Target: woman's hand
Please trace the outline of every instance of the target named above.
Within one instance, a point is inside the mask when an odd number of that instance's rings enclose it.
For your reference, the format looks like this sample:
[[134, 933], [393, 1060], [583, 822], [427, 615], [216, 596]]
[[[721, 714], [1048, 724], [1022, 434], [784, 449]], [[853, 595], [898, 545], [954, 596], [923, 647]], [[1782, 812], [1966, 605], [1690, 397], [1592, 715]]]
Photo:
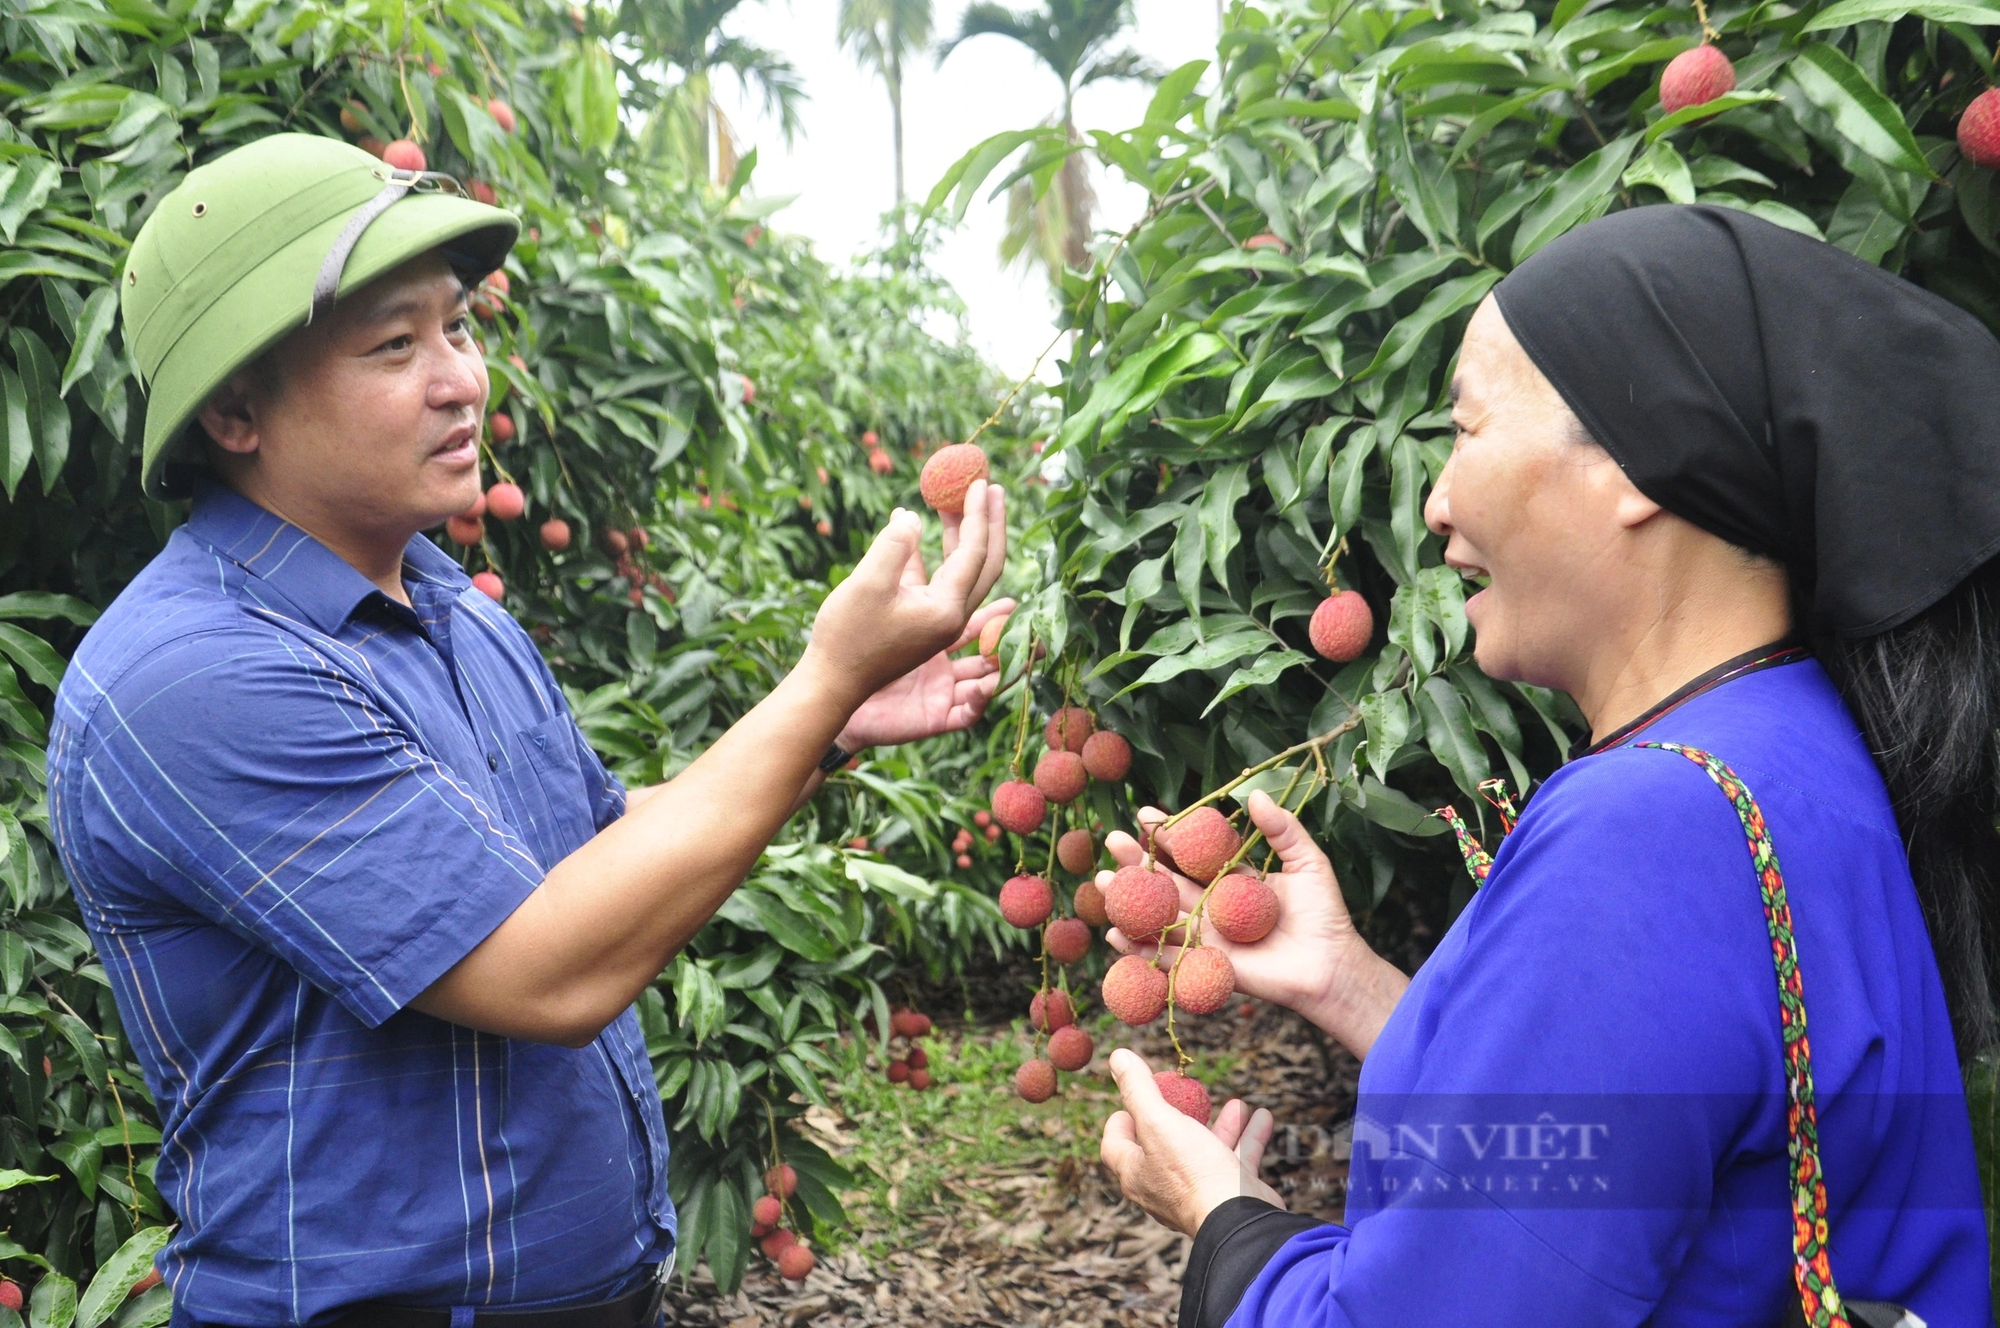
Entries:
[[1119, 1087], [1125, 1108], [1107, 1119], [1101, 1147], [1101, 1160], [1117, 1177], [1123, 1193], [1164, 1224], [1193, 1237], [1209, 1213], [1229, 1199], [1249, 1195], [1283, 1208], [1283, 1199], [1257, 1175], [1275, 1126], [1270, 1112], [1259, 1107], [1253, 1114], [1239, 1099], [1228, 1101], [1208, 1128], [1163, 1101], [1146, 1061], [1122, 1047], [1111, 1055], [1108, 1065]]
[[[1279, 857], [1280, 870], [1266, 878], [1280, 902], [1279, 919], [1271, 934], [1248, 946], [1227, 941], [1204, 918], [1202, 940], [1229, 955], [1240, 992], [1296, 1010], [1363, 1059], [1409, 981], [1407, 977], [1373, 952], [1356, 930], [1329, 861], [1293, 815], [1263, 792], [1254, 792], [1246, 803], [1250, 816]], [[1141, 862], [1141, 844], [1125, 832], [1112, 832], [1106, 844], [1121, 867]], [[1202, 894], [1202, 885], [1177, 875], [1183, 919]], [[1115, 928], [1107, 936], [1114, 948], [1128, 953], [1137, 948]], [[1146, 807], [1138, 814], [1143, 827], [1165, 820], [1165, 813]], [[1171, 964], [1176, 947], [1168, 946], [1162, 964]], [[1106, 887], [1112, 874], [1100, 872], [1098, 884]]]

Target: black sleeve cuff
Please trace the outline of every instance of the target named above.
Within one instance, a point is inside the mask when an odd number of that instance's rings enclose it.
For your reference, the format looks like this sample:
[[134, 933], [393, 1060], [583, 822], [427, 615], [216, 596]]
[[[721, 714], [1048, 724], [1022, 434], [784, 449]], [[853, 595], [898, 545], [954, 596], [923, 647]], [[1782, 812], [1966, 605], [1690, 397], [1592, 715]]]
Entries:
[[1194, 1240], [1184, 1272], [1178, 1328], [1222, 1328], [1260, 1272], [1281, 1246], [1302, 1232], [1325, 1224], [1313, 1218], [1288, 1212], [1258, 1198], [1239, 1196], [1218, 1206], [1205, 1219]]

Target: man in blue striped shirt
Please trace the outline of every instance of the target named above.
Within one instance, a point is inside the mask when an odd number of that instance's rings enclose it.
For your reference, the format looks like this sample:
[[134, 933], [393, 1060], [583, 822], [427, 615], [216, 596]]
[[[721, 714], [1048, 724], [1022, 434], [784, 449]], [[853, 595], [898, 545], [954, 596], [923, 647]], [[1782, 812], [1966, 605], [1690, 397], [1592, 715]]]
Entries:
[[159, 203], [127, 262], [125, 334], [150, 388], [143, 477], [156, 497], [192, 491], [191, 517], [85, 638], [58, 696], [50, 756], [51, 814], [67, 870], [163, 1118], [157, 1184], [184, 1224], [161, 1257], [179, 1325], [506, 1324], [519, 1328], [635, 1328], [656, 1318], [658, 1277], [675, 1249], [664, 1120], [632, 1002], [741, 881], [778, 827], [848, 751], [968, 725], [993, 691], [991, 669], [941, 653], [979, 630], [1005, 551], [1002, 495], [975, 483], [934, 580], [922, 574], [917, 517], [901, 511], [822, 608], [800, 663], [773, 693], [668, 785], [625, 791], [586, 745], [546, 665], [518, 625], [420, 532], [474, 503], [488, 379], [467, 319], [467, 286], [500, 264], [518, 223], [339, 142], [280, 134], [200, 167]]

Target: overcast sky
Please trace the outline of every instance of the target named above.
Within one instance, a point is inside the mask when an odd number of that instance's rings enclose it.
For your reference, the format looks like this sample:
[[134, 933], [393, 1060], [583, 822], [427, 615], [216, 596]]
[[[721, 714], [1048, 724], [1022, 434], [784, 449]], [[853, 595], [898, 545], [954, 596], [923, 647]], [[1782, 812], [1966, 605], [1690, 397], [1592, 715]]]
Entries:
[[[797, 66], [810, 99], [803, 111], [805, 132], [788, 148], [754, 94], [745, 97], [730, 75], [717, 78], [717, 98], [740, 136], [760, 154], [752, 188], [759, 197], [797, 196], [771, 220], [775, 227], [810, 237], [824, 258], [841, 262], [871, 246], [882, 214], [893, 202], [892, 132], [886, 90], [835, 43], [837, 0], [762, 0], [739, 7], [724, 30], [781, 52]], [[928, 54], [905, 72], [906, 188], [920, 202], [947, 168], [970, 147], [993, 133], [1036, 125], [1059, 107], [1060, 83], [1025, 48], [1003, 38], [983, 36], [963, 44], [939, 69]], [[1005, 374], [1020, 376], [1051, 338], [1053, 305], [1045, 277], [1036, 271], [1001, 267], [996, 251], [1004, 228], [1005, 199], [975, 203], [961, 229], [945, 243], [936, 264], [966, 302], [972, 340]], [[1137, 0], [1129, 44], [1165, 69], [1213, 55], [1218, 28], [1215, 0]], [[1140, 122], [1151, 93], [1144, 84], [1106, 81], [1082, 90], [1075, 111], [1080, 128], [1125, 129]], [[1116, 173], [1093, 167], [1100, 229], [1124, 229], [1140, 214], [1145, 197]], [[935, 0], [938, 34], [956, 33], [966, 0]]]

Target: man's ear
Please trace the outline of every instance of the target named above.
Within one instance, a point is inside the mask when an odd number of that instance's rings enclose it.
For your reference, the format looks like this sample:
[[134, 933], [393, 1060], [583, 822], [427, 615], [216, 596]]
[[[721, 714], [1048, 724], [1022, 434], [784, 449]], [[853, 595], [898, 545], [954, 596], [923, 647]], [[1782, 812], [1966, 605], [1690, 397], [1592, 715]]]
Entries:
[[261, 397], [255, 375], [245, 368], [233, 374], [210, 397], [199, 412], [197, 419], [212, 441], [225, 452], [246, 456], [255, 452], [261, 441], [259, 411]]

